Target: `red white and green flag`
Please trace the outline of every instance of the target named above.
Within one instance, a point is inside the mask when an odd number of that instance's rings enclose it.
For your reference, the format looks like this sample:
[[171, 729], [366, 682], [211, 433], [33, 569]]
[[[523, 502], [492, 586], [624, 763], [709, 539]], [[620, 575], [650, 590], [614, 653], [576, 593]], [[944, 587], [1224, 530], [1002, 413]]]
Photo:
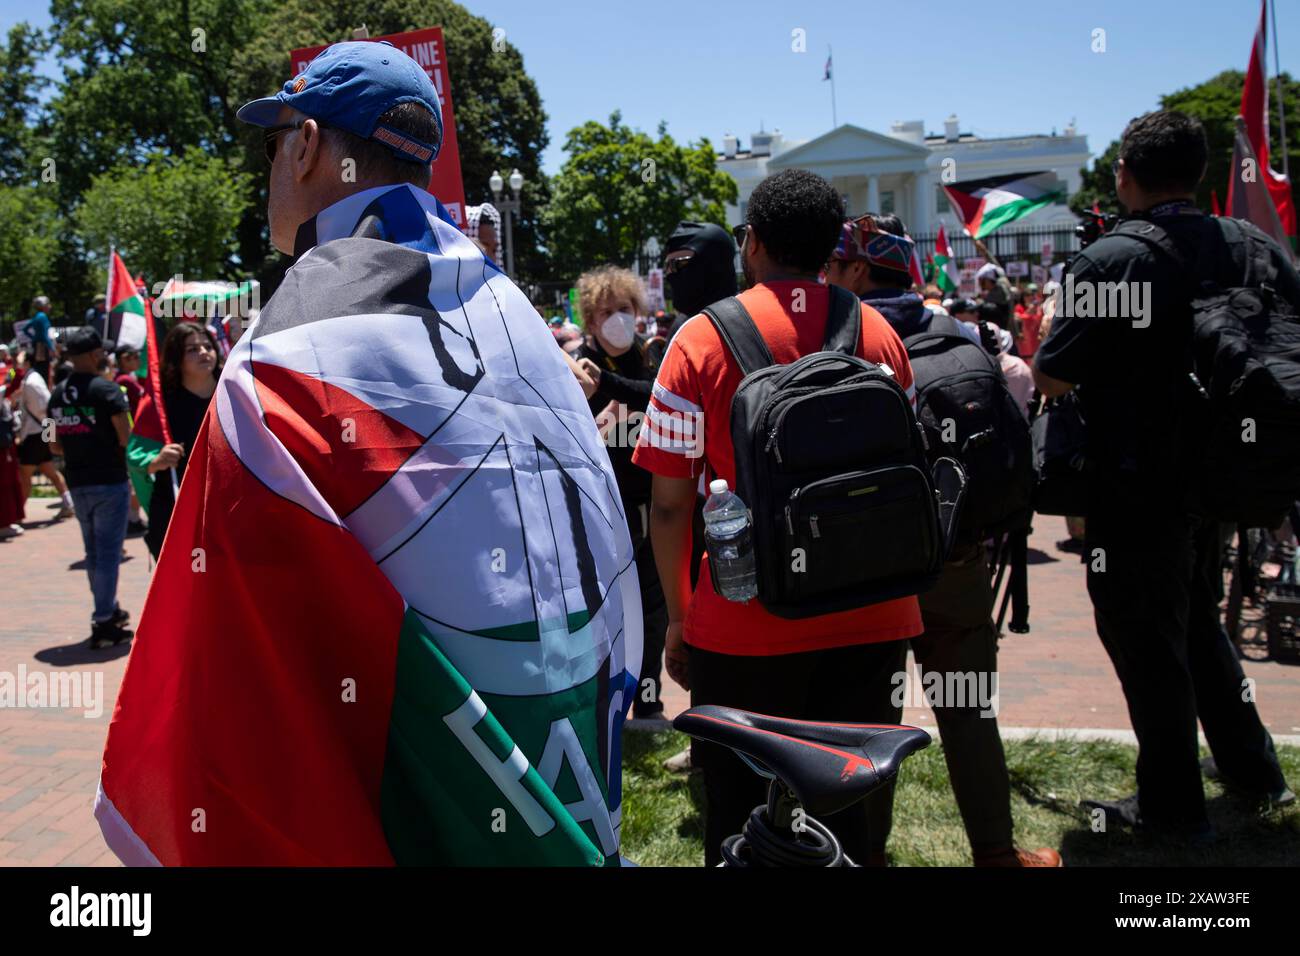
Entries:
[[1053, 171], [1017, 173], [955, 183], [943, 188], [962, 219], [966, 232], [976, 239], [982, 239], [1004, 226], [1065, 197], [1064, 185]]
[[949, 245], [944, 228], [940, 225], [936, 242], [934, 257], [935, 275], [935, 282], [944, 293], [956, 293], [959, 287], [958, 270]]
[[128, 347], [144, 350], [148, 330], [144, 300], [119, 254], [113, 248], [110, 252], [106, 298], [108, 314], [105, 338], [111, 341], [118, 347]]

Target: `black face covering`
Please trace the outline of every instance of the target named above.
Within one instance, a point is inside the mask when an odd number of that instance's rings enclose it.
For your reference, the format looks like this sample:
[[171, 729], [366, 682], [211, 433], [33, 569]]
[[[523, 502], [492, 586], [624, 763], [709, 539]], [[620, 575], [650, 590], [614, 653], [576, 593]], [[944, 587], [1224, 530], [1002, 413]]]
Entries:
[[737, 286], [734, 265], [736, 246], [730, 234], [723, 228], [714, 224], [682, 221], [667, 242], [667, 253], [683, 249], [690, 249], [694, 254], [689, 263], [664, 278], [671, 292], [673, 305], [676, 310], [688, 316], [695, 315], [716, 301], [736, 294]]

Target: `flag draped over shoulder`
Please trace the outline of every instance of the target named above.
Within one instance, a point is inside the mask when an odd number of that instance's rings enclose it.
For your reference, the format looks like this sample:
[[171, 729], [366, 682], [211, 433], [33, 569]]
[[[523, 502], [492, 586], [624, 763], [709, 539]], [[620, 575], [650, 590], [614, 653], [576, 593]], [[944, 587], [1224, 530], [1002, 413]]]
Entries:
[[109, 844], [125, 862], [147, 864], [607, 864], [619, 861], [621, 727], [641, 663], [641, 609], [631, 542], [611, 466], [577, 382], [523, 294], [458, 231], [436, 199], [411, 186], [361, 191], [318, 214], [313, 241], [230, 355], [187, 469], [141, 620], [108, 736], [96, 813]]
[[943, 185], [944, 190], [962, 219], [967, 233], [976, 239], [983, 239], [998, 229], [1064, 197], [1065, 187], [1053, 171], [1029, 173], [1016, 173]]

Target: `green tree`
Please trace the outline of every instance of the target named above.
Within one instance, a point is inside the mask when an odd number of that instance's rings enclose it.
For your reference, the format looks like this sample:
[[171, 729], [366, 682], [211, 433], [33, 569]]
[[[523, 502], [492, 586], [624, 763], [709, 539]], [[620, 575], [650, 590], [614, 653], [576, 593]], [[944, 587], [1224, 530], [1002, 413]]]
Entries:
[[[1196, 195], [1198, 205], [1208, 210], [1211, 204], [1211, 190], [1217, 193], [1221, 203], [1225, 203], [1235, 136], [1235, 118], [1239, 110], [1245, 74], [1237, 70], [1226, 70], [1202, 83], [1161, 96], [1159, 108], [1179, 110], [1198, 118], [1205, 128], [1208, 148], [1207, 170]], [[1120, 211], [1115, 192], [1111, 165], [1118, 155], [1119, 140], [1111, 143], [1090, 169], [1084, 169], [1082, 189], [1071, 198], [1070, 205], [1077, 213], [1090, 208], [1098, 200], [1105, 211]], [[1300, 82], [1282, 73], [1284, 103], [1291, 113], [1292, 122], [1288, 125], [1286, 151], [1293, 164], [1300, 159]], [[1277, 104], [1276, 78], [1270, 78], [1270, 163], [1279, 172], [1283, 167], [1280, 120]], [[1294, 180], [1300, 177], [1299, 164], [1292, 182], [1293, 200], [1300, 202], [1300, 186]]]
[[488, 179], [493, 169], [519, 168], [526, 178], [523, 215], [516, 223], [517, 262], [526, 276], [542, 267], [536, 232], [536, 212], [549, 196], [538, 162], [548, 142], [540, 97], [517, 49], [494, 36], [491, 24], [450, 0], [375, 0], [360, 7], [347, 0], [51, 0], [51, 32], [66, 78], [50, 107], [59, 164], [61, 207], [70, 212], [93, 178], [123, 163], [138, 163], [156, 150], [175, 156], [193, 145], [228, 161], [249, 176], [245, 186], [248, 202], [236, 229], [238, 262], [273, 288], [287, 263], [270, 246], [266, 218], [266, 168], [260, 132], [234, 120], [235, 111], [246, 101], [276, 92], [290, 76], [289, 51], [347, 38], [364, 22], [372, 36], [437, 25], [444, 28], [467, 202], [488, 200]]
[[48, 49], [48, 43], [42, 33], [22, 21], [10, 29], [7, 42], [0, 46], [0, 102], [5, 103], [0, 115], [0, 183], [37, 182], [40, 172], [37, 144], [40, 136], [40, 95], [50, 81], [36, 74], [36, 65]]
[[[12, 320], [28, 317], [30, 301], [38, 294], [52, 294], [52, 283], [55, 277], [54, 263], [59, 249], [59, 236], [63, 227], [52, 192], [37, 186], [0, 184], [0, 315]], [[5, 341], [11, 327], [6, 325]]]
[[552, 199], [542, 216], [555, 275], [569, 277], [602, 262], [629, 265], [652, 236], [662, 244], [682, 218], [725, 224], [724, 204], [737, 201], [737, 185], [731, 177], [716, 168], [716, 153], [707, 139], [686, 146], [675, 143], [662, 122], [655, 137], [626, 126], [617, 110], [610, 117], [608, 126], [592, 121], [570, 131], [564, 145], [568, 158], [552, 182]]
[[235, 229], [248, 204], [248, 177], [222, 160], [193, 147], [179, 157], [155, 153], [141, 166], [120, 166], [93, 179], [75, 216], [87, 249], [97, 256], [105, 255], [110, 246], [116, 246], [129, 268], [157, 283], [178, 272], [193, 278], [220, 278], [229, 275], [234, 245]]

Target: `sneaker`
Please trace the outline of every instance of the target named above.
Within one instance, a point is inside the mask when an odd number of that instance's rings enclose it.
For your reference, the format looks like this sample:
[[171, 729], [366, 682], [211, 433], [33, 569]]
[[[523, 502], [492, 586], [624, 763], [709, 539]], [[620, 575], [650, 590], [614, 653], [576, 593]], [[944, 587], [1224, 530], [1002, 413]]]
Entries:
[[94, 625], [89, 647], [93, 650], [98, 650], [108, 646], [117, 644], [130, 639], [134, 633], [132, 629], [116, 625], [111, 621]]
[[664, 762], [664, 768], [673, 773], [686, 773], [690, 772], [692, 768], [690, 747], [688, 747]]
[[55, 520], [59, 520], [76, 516], [74, 506], [65, 503], [61, 505], [60, 509], [55, 516]]
[[1080, 555], [1084, 553], [1084, 542], [1080, 539], [1072, 538], [1068, 538], [1056, 542], [1056, 546], [1057, 550]]
[[0, 528], [0, 540], [5, 540], [9, 538], [16, 537], [24, 533], [24, 530], [21, 525], [15, 524]]
[[1108, 824], [1112, 820], [1124, 826], [1135, 829], [1141, 826], [1141, 819], [1138, 796], [1135, 794], [1116, 801], [1106, 801], [1085, 799], [1080, 801], [1080, 807], [1086, 810], [1102, 810]]
[[1278, 790], [1270, 792], [1260, 792], [1241, 787], [1223, 776], [1212, 756], [1207, 756], [1200, 761], [1202, 772], [1207, 779], [1221, 783], [1225, 790], [1247, 799], [1266, 804], [1271, 807], [1285, 807], [1296, 803], [1296, 794], [1284, 785]]
[[1059, 868], [1065, 866], [1058, 851], [1048, 848], [1042, 848], [1031, 851], [1012, 846], [998, 851], [978, 853], [974, 855], [974, 866], [979, 867], [1021, 867], [1032, 868], [1036, 867]]
[[128, 521], [127, 528], [127, 532], [128, 536], [132, 536], [143, 535], [147, 529], [145, 522], [139, 519], [133, 519]]
[[124, 628], [128, 623], [130, 619], [130, 613], [119, 605], [116, 611], [108, 623], [120, 628]]
[[1208, 821], [1189, 823], [1153, 825], [1145, 822], [1141, 814], [1138, 795], [1134, 794], [1116, 801], [1081, 800], [1079, 806], [1088, 810], [1103, 810], [1107, 823], [1114, 822], [1147, 836], [1177, 841], [1194, 848], [1204, 847], [1216, 840], [1216, 833]]

